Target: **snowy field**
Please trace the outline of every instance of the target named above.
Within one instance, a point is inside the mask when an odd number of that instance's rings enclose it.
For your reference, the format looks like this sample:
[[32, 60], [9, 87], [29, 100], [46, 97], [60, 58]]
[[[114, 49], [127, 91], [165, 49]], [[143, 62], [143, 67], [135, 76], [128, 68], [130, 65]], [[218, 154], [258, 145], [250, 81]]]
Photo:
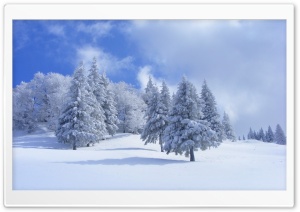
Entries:
[[21, 132], [15, 132], [13, 142], [13, 189], [18, 190], [135, 190], [222, 190], [284, 190], [286, 186], [286, 146], [252, 140], [240, 141], [235, 142], [225, 141], [219, 148], [195, 152], [196, 162], [189, 162], [189, 158], [171, 153], [169, 155], [160, 152], [159, 144], [149, 144], [145, 146], [139, 135], [125, 134], [119, 134], [91, 147], [80, 148], [76, 151], [71, 150], [70, 146], [58, 143], [54, 133], [46, 130], [41, 129], [33, 134], [25, 134]]

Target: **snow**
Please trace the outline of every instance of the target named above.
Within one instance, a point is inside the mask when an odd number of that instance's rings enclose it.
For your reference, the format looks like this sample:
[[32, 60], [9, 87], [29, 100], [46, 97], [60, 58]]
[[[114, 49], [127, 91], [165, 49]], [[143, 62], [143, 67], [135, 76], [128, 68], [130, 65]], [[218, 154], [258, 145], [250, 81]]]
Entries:
[[188, 158], [180, 155], [161, 153], [159, 144], [151, 144], [145, 145], [140, 139], [140, 135], [126, 134], [118, 134], [90, 147], [79, 148], [75, 151], [68, 145], [58, 143], [54, 133], [41, 128], [37, 133], [28, 134], [20, 132], [15, 132], [13, 142], [13, 190], [20, 190], [139, 190], [258, 190], [286, 190], [286, 146], [252, 140], [232, 142], [228, 140], [222, 143], [219, 147], [204, 151], [195, 151], [196, 162], [190, 162]]

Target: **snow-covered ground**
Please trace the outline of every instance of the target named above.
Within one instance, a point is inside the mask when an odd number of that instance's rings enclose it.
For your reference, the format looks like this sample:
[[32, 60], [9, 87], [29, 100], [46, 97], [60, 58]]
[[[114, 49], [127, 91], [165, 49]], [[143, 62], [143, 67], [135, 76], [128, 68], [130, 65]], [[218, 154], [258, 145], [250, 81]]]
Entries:
[[181, 190], [284, 190], [286, 186], [286, 146], [252, 140], [232, 142], [226, 140], [219, 148], [195, 152], [196, 162], [189, 162], [189, 158], [171, 153], [169, 155], [160, 152], [159, 144], [149, 144], [145, 146], [139, 135], [125, 134], [119, 134], [91, 147], [80, 148], [76, 151], [71, 150], [70, 146], [58, 143], [54, 133], [45, 129], [41, 129], [33, 134], [27, 134], [20, 132], [15, 132], [13, 142], [13, 189], [20, 190], [132, 190], [140, 189], [145, 190], [168, 190], [172, 189]]

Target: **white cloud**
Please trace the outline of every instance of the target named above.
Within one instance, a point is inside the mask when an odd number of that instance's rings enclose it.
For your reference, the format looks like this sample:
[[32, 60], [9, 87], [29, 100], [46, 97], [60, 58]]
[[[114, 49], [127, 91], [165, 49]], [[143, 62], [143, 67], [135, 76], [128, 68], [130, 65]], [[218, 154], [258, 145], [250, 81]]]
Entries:
[[142, 67], [140, 67], [137, 75], [137, 79], [139, 83], [141, 89], [143, 92], [146, 87], [149, 80], [149, 77], [151, 77], [153, 84], [157, 86], [160, 90], [163, 81], [165, 81], [169, 89], [171, 95], [172, 94], [176, 92], [176, 90], [177, 86], [175, 85], [170, 84], [169, 82], [161, 78], [158, 78], [153, 75], [152, 71], [152, 67], [148, 65]]
[[112, 23], [108, 21], [106, 22], [97, 22], [90, 24], [83, 22], [77, 25], [77, 31], [89, 34], [93, 37], [94, 40], [96, 40], [101, 37], [103, 37], [109, 35], [110, 32], [113, 27]]
[[120, 59], [106, 52], [105, 52], [100, 48], [98, 48], [90, 46], [86, 46], [78, 48], [77, 47], [76, 53], [77, 51], [76, 64], [80, 61], [82, 61], [88, 66], [89, 66], [93, 58], [96, 57], [98, 65], [100, 71], [105, 71], [109, 74], [113, 75], [118, 73], [121, 70], [125, 69], [129, 69], [133, 66], [132, 61], [133, 63], [133, 58], [129, 56]]
[[48, 32], [54, 35], [59, 36], [64, 36], [65, 34], [65, 29], [63, 25], [55, 24], [56, 25], [51, 25], [47, 26], [47, 28]]

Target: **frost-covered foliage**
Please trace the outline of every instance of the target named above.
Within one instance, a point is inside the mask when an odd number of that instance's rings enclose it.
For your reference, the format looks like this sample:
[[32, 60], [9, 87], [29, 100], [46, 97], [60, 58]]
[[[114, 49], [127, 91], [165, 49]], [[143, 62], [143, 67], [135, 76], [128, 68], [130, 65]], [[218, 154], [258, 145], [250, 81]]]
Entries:
[[254, 134], [252, 129], [251, 126], [247, 137], [249, 139], [255, 139], [254, 136]]
[[112, 136], [115, 135], [118, 128], [117, 124], [119, 123], [117, 115], [116, 103], [114, 97], [114, 93], [110, 90], [109, 86], [110, 82], [106, 75], [104, 71], [101, 76], [101, 81], [103, 85], [106, 96], [106, 97], [103, 103], [102, 107], [104, 111], [106, 128], [108, 134]]
[[[226, 139], [230, 139], [232, 141], [236, 141], [235, 133], [234, 132], [231, 124], [230, 121], [228, 114], [225, 111], [224, 113], [222, 123], [223, 127], [223, 131]], [[240, 137], [239, 140], [241, 140]]]
[[106, 125], [105, 123], [106, 119], [105, 112], [103, 107], [105, 103], [107, 96], [105, 89], [104, 84], [101, 77], [99, 73], [99, 68], [98, 70], [96, 58], [93, 58], [93, 61], [88, 73], [87, 82], [86, 89], [87, 87], [87, 95], [95, 101], [96, 113], [95, 111], [94, 117], [96, 120], [97, 127], [96, 125], [98, 136], [99, 134], [99, 138], [103, 138], [106, 133], [107, 135]]
[[32, 132], [36, 127], [36, 119], [34, 109], [34, 100], [32, 97], [32, 90], [29, 88], [28, 83], [23, 82], [15, 88], [13, 92], [13, 125], [14, 129], [20, 129], [25, 130], [28, 132]]
[[155, 86], [153, 84], [151, 76], [149, 76], [149, 79], [147, 85], [145, 89], [145, 93], [142, 96], [146, 104], [147, 106], [152, 96], [153, 88], [154, 90]]
[[59, 124], [56, 133], [59, 142], [66, 143], [70, 143], [75, 151], [78, 146], [82, 146], [97, 142], [104, 136], [103, 129], [99, 130], [99, 126], [103, 126], [102, 120], [98, 119], [99, 118], [98, 114], [100, 113], [100, 104], [98, 104], [96, 98], [91, 92], [84, 72], [84, 68], [81, 62], [79, 66], [74, 72], [69, 93], [69, 101], [66, 105], [61, 116], [59, 118]]
[[198, 95], [194, 86], [184, 78], [183, 78], [179, 86], [176, 94], [174, 98], [174, 103], [169, 114], [168, 120], [169, 124], [164, 132], [164, 148], [167, 152], [167, 154], [171, 152], [175, 152], [177, 154], [185, 154], [186, 157], [190, 156], [190, 161], [195, 161], [194, 150], [200, 149], [205, 150], [211, 146], [216, 147], [220, 144], [216, 141], [216, 133], [209, 127], [207, 122], [203, 120], [200, 120], [201, 116], [200, 99]]
[[201, 100], [203, 101], [203, 105], [202, 110], [203, 116], [202, 120], [204, 120], [208, 122], [211, 129], [216, 132], [217, 136], [217, 142], [222, 142], [223, 136], [223, 132], [222, 125], [220, 121], [220, 116], [217, 110], [215, 98], [211, 91], [208, 87], [206, 81], [203, 82], [201, 93]]
[[158, 140], [161, 147], [161, 151], [163, 152], [163, 141], [162, 136], [164, 131], [167, 126], [168, 122], [167, 121], [167, 117], [170, 105], [170, 98], [169, 91], [165, 83], [163, 83], [161, 92], [159, 92], [157, 87], [154, 86], [150, 92], [148, 92], [149, 97], [148, 100], [147, 111], [145, 115], [147, 119], [146, 124], [141, 135], [141, 139], [145, 141], [145, 144], [150, 143], [154, 143]]
[[257, 140], [260, 140], [265, 142], [266, 140], [265, 134], [263, 129], [261, 128], [258, 133], [257, 136]]
[[274, 136], [274, 142], [281, 145], [286, 145], [286, 137], [284, 132], [279, 124], [277, 124], [276, 129]]
[[266, 142], [274, 142], [274, 134], [270, 126], [269, 126], [267, 131], [266, 132], [266, 137], [265, 135], [266, 139], [265, 138]]
[[142, 97], [141, 93], [130, 85], [124, 82], [118, 83], [111, 83], [109, 86], [114, 94], [119, 122], [118, 126], [121, 132], [140, 133], [144, 127], [145, 121], [144, 117], [146, 109], [146, 105]]
[[26, 130], [29, 132], [33, 132], [38, 122], [46, 122], [49, 129], [55, 129], [57, 124], [58, 117], [60, 116], [61, 111], [64, 104], [67, 99], [66, 94], [69, 90], [71, 78], [68, 76], [64, 76], [60, 74], [54, 73], [49, 73], [45, 75], [39, 72], [35, 74], [33, 79], [28, 83], [23, 82], [14, 89], [13, 94], [13, 121], [15, 129], [21, 129]]

